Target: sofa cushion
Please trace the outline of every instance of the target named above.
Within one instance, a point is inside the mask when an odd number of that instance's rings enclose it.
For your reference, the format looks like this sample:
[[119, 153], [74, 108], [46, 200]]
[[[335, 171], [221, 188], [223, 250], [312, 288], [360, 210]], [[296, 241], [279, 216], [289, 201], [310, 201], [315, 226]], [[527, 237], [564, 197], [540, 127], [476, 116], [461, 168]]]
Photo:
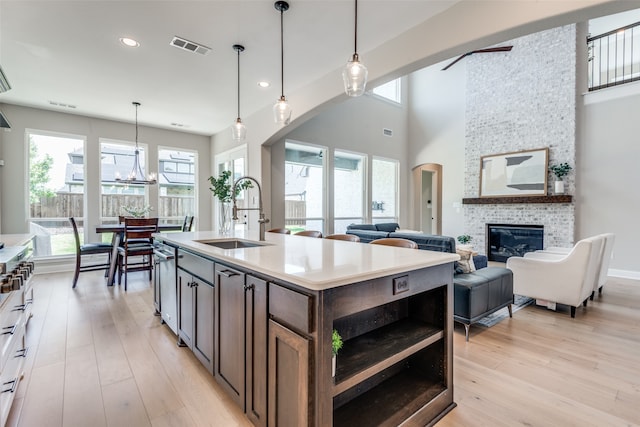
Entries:
[[377, 230], [375, 225], [373, 224], [351, 224], [347, 226], [347, 230], [366, 230], [375, 231]]
[[359, 237], [361, 243], [369, 243], [374, 240], [382, 238], [388, 238], [390, 233], [382, 231], [375, 231], [359, 229], [347, 229], [346, 234], [350, 234], [355, 235]]
[[377, 231], [381, 231], [390, 232], [388, 233], [394, 232], [399, 229], [399, 224], [397, 223], [379, 223], [375, 225]]
[[442, 252], [455, 253], [455, 239], [452, 237], [438, 235], [434, 235], [410, 233], [401, 233], [391, 232], [388, 237], [402, 238], [414, 241], [418, 244], [418, 248], [424, 250], [429, 250]]

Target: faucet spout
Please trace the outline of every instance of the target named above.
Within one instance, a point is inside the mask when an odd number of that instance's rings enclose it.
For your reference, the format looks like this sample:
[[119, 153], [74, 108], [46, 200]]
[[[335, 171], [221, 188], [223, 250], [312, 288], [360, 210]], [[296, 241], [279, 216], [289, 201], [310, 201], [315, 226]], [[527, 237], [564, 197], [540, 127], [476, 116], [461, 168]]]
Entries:
[[256, 210], [256, 208], [238, 208], [236, 201], [236, 188], [238, 184], [247, 180], [252, 181], [256, 184], [258, 191], [259, 201], [259, 205], [257, 209], [259, 212], [259, 217], [258, 221], [259, 225], [259, 240], [264, 242], [265, 238], [265, 224], [269, 222], [269, 219], [266, 218], [263, 209], [263, 202], [261, 188], [260, 183], [254, 178], [250, 176], [244, 176], [237, 179], [233, 184], [231, 191], [232, 198], [233, 204], [233, 219], [236, 220], [238, 219], [237, 215], [237, 211], [242, 210]]

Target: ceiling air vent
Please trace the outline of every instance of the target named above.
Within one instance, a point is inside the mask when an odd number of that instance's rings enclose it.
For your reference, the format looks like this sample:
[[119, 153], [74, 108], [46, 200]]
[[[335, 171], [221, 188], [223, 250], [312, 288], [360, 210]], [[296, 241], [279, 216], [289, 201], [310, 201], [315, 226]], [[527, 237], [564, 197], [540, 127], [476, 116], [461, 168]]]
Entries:
[[205, 46], [185, 39], [177, 36], [174, 36], [170, 43], [173, 46], [193, 53], [197, 53], [203, 55], [208, 54], [211, 50], [211, 48]]
[[383, 128], [383, 135], [386, 136], [390, 137], [393, 136], [393, 132], [392, 130], [387, 128]]

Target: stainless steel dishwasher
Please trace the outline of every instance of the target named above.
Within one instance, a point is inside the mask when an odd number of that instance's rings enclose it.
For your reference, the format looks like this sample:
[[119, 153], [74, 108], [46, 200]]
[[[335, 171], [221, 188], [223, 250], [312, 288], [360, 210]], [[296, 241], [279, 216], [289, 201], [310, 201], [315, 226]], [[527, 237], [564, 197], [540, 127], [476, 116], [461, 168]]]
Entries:
[[154, 303], [156, 311], [160, 314], [163, 322], [167, 324], [172, 331], [177, 335], [177, 300], [176, 277], [176, 259], [177, 247], [164, 243], [157, 243], [154, 250], [155, 268], [154, 295]]

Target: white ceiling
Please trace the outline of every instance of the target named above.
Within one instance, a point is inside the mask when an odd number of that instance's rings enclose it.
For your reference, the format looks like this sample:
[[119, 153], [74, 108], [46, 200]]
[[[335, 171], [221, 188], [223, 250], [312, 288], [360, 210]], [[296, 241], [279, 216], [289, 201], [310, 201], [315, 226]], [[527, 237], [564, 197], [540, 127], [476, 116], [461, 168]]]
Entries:
[[[138, 116], [140, 124], [211, 135], [228, 127], [236, 118], [236, 53], [231, 47], [238, 42], [247, 48], [241, 55], [241, 116], [245, 117], [275, 102], [280, 94], [280, 16], [272, 0], [130, 1], [62, 1], [0, 0], [0, 63], [13, 89], [0, 95], [0, 102], [130, 122], [134, 121], [135, 111], [131, 101], [141, 102]], [[343, 66], [353, 52], [354, 1], [350, 0], [293, 0], [284, 16], [285, 51], [284, 82], [285, 95]], [[367, 52], [457, 3], [453, 0], [359, 0], [358, 50], [365, 65]], [[175, 35], [213, 48], [207, 56], [187, 52], [168, 45]], [[125, 48], [118, 39], [127, 36], [141, 42], [138, 48]], [[261, 79], [273, 83], [268, 89], [260, 89], [257, 84]], [[50, 101], [76, 106], [72, 108], [51, 105]], [[184, 124], [181, 129], [170, 124]]]

